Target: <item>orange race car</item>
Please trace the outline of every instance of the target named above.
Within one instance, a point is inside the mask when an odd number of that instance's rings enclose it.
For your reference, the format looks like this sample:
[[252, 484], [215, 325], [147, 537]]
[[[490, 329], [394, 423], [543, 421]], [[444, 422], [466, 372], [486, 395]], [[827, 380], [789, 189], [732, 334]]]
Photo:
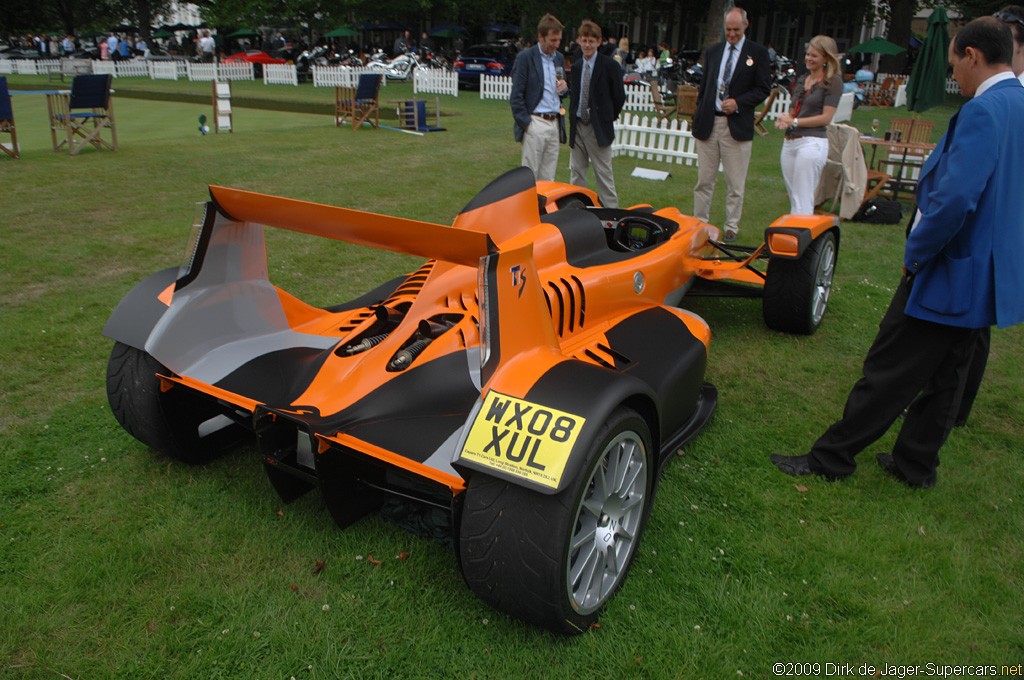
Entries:
[[[128, 293], [111, 315], [103, 334], [115, 341], [106, 377], [110, 406], [121, 425], [140, 441], [185, 462], [201, 463], [247, 436], [254, 438], [272, 484], [286, 502], [318, 486], [334, 519], [343, 527], [399, 498], [410, 515], [422, 507], [445, 518], [466, 581], [475, 593], [497, 608], [555, 631], [572, 634], [586, 630], [626, 576], [649, 513], [661, 469], [672, 453], [703, 429], [716, 405], [716, 389], [704, 380], [711, 331], [701, 318], [679, 306], [687, 293], [761, 295], [767, 324], [791, 332], [812, 333], [826, 309], [838, 244], [838, 224], [833, 218], [784, 216], [768, 228], [760, 248], [734, 248], [718, 242], [719, 230], [671, 208], [604, 209], [592, 192], [566, 184], [536, 183], [530, 170], [520, 167], [491, 182], [462, 210], [451, 227], [212, 186], [202, 222], [194, 228], [186, 264], [151, 275]], [[263, 224], [429, 258], [418, 270], [346, 303], [322, 309], [304, 303], [269, 282]]]

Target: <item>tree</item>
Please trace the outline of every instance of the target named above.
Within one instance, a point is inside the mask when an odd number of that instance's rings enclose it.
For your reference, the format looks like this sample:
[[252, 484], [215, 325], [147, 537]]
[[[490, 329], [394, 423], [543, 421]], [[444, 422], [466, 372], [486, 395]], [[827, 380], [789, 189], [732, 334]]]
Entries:
[[148, 41], [150, 37], [152, 23], [155, 16], [170, 13], [170, 0], [108, 0], [109, 11], [111, 16], [128, 21], [132, 25], [137, 26], [141, 37]]
[[722, 40], [724, 33], [724, 16], [726, 11], [736, 4], [731, 0], [711, 0], [708, 10], [705, 32], [703, 41], [701, 45], [701, 51], [705, 53], [708, 47]]
[[[887, 15], [888, 23], [887, 40], [903, 47], [908, 46], [912, 35], [911, 25], [918, 6], [917, 0], [887, 0], [884, 9]], [[894, 55], [883, 55], [879, 63], [879, 71], [886, 73], [901, 73], [905, 70], [907, 63], [907, 52]]]

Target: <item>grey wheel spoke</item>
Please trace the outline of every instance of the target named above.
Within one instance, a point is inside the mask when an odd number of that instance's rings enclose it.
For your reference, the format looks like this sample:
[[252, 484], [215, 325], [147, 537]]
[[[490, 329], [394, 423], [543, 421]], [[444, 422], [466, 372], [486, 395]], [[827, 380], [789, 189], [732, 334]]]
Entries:
[[642, 506], [643, 500], [643, 496], [639, 494], [627, 497], [622, 504], [622, 513], [623, 517], [627, 517], [628, 513], [638, 506]]
[[815, 323], [819, 323], [824, 314], [830, 293], [834, 271], [834, 261], [835, 251], [829, 244], [821, 255], [815, 283], [812, 317]]
[[595, 544], [591, 544], [588, 551], [581, 551], [582, 558], [573, 569], [570, 575], [570, 581], [573, 585], [575, 590], [580, 593], [580, 598], [576, 601], [581, 605], [586, 599], [593, 587], [595, 575], [600, 576], [604, 561], [602, 552], [596, 548]]
[[605, 503], [609, 497], [611, 493], [608, 483], [607, 472], [600, 465], [595, 473], [593, 484], [593, 490], [589, 495], [587, 500], [595, 504], [599, 509], [595, 514], [599, 516]]
[[[617, 492], [620, 497], [624, 497], [628, 495], [629, 491], [633, 486], [639, 476], [643, 471], [642, 465], [638, 464], [636, 465], [624, 465], [628, 473], [616, 487]], [[630, 462], [633, 458], [631, 453]]]
[[571, 597], [580, 612], [592, 611], [601, 607], [624, 576], [634, 550], [645, 501], [648, 493], [644, 443], [635, 432], [627, 431], [620, 434], [606, 445], [576, 510], [575, 528], [570, 540], [567, 579]]
[[583, 527], [573, 537], [570, 546], [570, 551], [575, 551], [581, 549], [584, 545], [588, 544], [594, 545], [596, 537], [596, 523], [588, 523], [589, 526]]

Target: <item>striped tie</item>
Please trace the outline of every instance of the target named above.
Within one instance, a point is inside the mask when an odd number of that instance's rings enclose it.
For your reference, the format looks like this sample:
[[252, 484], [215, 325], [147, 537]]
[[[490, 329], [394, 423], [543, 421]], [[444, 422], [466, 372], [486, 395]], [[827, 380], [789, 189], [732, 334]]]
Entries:
[[580, 107], [581, 114], [580, 117], [583, 124], [589, 124], [590, 120], [590, 114], [589, 99], [590, 89], [591, 71], [589, 62], [585, 62], [585, 66], [582, 78], [581, 88]]
[[734, 63], [735, 61], [736, 49], [735, 45], [729, 45], [729, 55], [723, 74], [723, 98], [728, 98], [729, 89]]

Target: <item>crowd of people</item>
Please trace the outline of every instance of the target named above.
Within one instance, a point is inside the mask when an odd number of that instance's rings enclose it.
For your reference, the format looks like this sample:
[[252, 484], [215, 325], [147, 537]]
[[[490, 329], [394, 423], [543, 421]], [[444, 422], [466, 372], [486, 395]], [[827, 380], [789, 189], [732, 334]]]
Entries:
[[[787, 475], [817, 475], [829, 481], [842, 481], [856, 470], [855, 456], [885, 434], [901, 415], [906, 416], [893, 449], [876, 455], [877, 464], [892, 478], [915, 489], [935, 486], [940, 450], [954, 426], [964, 424], [984, 372], [991, 326], [1007, 327], [1024, 321], [1024, 299], [1017, 294], [1022, 282], [1014, 259], [1024, 244], [1024, 194], [1017, 190], [1024, 178], [1017, 152], [1024, 144], [1024, 129], [1012, 124], [1024, 114], [1024, 7], [1010, 6], [964, 25], [949, 44], [949, 63], [962, 92], [971, 99], [957, 113], [921, 171], [916, 198], [917, 210], [908, 229], [902, 278], [841, 417], [803, 455], [773, 454], [770, 461]], [[564, 26], [549, 13], [538, 23], [537, 45], [520, 53], [514, 65], [511, 101], [515, 139], [522, 143], [522, 165], [531, 169], [538, 180], [553, 180], [568, 115], [571, 183], [586, 188], [588, 167], [593, 165], [600, 202], [606, 207], [618, 207], [611, 164], [612, 123], [623, 106], [622, 65], [629, 43], [603, 42], [600, 27], [588, 20], [579, 25], [568, 81], [560, 47]], [[694, 215], [707, 223], [719, 166], [723, 168], [728, 192], [722, 236], [727, 243], [738, 238], [746, 176], [752, 151], [754, 108], [767, 98], [771, 85], [769, 49], [746, 38], [749, 21], [743, 8], [732, 8], [724, 15], [725, 41], [709, 47], [692, 128], [698, 151], [698, 180], [694, 190]], [[842, 90], [842, 74], [835, 39], [818, 34], [806, 45], [805, 72], [796, 81], [791, 108], [775, 124], [785, 135], [780, 163], [793, 214], [813, 215], [813, 195], [828, 154], [827, 128], [834, 116]], [[654, 52], [648, 49], [641, 68], [649, 68]]]

